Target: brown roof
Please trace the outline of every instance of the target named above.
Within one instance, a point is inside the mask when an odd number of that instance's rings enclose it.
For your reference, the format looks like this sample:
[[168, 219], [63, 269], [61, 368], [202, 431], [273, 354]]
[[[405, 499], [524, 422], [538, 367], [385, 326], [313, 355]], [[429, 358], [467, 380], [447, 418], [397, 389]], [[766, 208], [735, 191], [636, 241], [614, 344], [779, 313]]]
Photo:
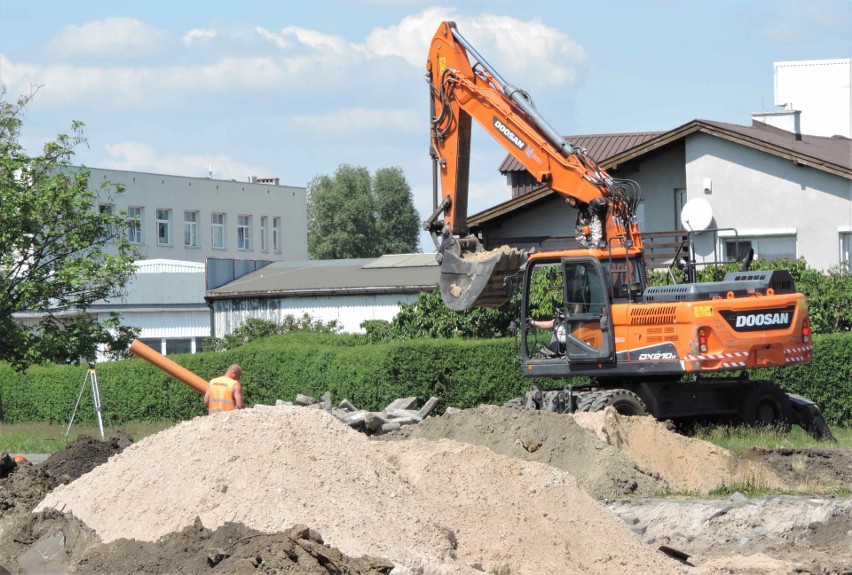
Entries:
[[[607, 159], [623, 151], [639, 145], [664, 133], [662, 132], [638, 132], [634, 133], [606, 134], [598, 134], [567, 136], [566, 139], [575, 147], [580, 147], [585, 149], [588, 155], [598, 163], [602, 163]], [[522, 171], [526, 168], [509, 153], [500, 166], [499, 171], [504, 174], [513, 171]]]
[[440, 270], [434, 253], [389, 255], [373, 258], [330, 260], [309, 260], [305, 261], [283, 260], [273, 262], [266, 266], [219, 287], [207, 291], [205, 298], [208, 302], [221, 299], [274, 298], [297, 296], [407, 294], [433, 290], [438, 283]]
[[766, 153], [788, 159], [797, 163], [847, 178], [852, 180], [852, 140], [841, 136], [826, 137], [796, 134], [755, 121], [752, 126], [747, 126], [704, 120], [695, 120], [673, 130], [664, 133], [635, 147], [628, 149], [599, 162], [605, 170], [677, 141], [693, 133], [704, 133], [762, 151]]
[[[796, 134], [755, 121], [751, 127], [705, 120], [694, 120], [668, 132], [644, 132], [633, 134], [615, 134], [591, 136], [576, 136], [568, 140], [579, 146], [583, 138], [589, 138], [587, 145], [601, 151], [596, 157], [587, 146], [587, 151], [604, 170], [609, 169], [678, 141], [693, 133], [704, 133], [788, 159], [796, 163], [852, 180], [852, 140], [841, 136], [826, 137]], [[535, 190], [468, 217], [469, 227], [477, 226], [549, 197], [555, 192], [543, 186]], [[515, 170], [510, 161], [516, 161], [510, 156], [500, 165], [500, 171], [504, 173]], [[634, 140], [629, 139], [630, 135], [637, 136]], [[628, 146], [631, 141], [637, 142]], [[518, 162], [519, 169], [523, 169]]]

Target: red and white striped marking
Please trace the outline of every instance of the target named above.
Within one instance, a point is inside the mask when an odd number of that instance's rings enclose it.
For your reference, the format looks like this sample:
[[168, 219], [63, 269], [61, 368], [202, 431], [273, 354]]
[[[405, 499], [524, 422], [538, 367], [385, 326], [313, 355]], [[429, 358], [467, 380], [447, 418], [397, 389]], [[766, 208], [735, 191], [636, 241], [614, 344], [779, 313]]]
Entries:
[[750, 352], [734, 352], [732, 353], [697, 355], [686, 355], [684, 360], [691, 361], [697, 361], [701, 362], [712, 361], [723, 361], [720, 365], [721, 368], [736, 368], [745, 367]]
[[800, 346], [802, 347], [788, 348], [784, 350], [787, 364], [796, 363], [801, 363], [811, 361], [812, 357], [812, 346]]

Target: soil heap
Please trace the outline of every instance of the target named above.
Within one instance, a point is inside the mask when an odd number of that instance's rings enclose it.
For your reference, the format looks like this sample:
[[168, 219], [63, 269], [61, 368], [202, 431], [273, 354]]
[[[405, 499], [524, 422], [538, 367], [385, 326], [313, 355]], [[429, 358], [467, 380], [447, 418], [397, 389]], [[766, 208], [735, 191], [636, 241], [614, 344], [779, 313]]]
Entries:
[[[264, 406], [187, 421], [133, 445], [69, 485], [59, 486], [36, 509], [62, 509], [77, 516], [107, 544], [125, 538], [147, 543], [171, 538], [186, 528], [213, 529], [235, 522], [262, 533], [279, 533], [301, 523], [321, 533], [326, 543], [349, 555], [383, 557], [397, 565], [393, 573], [507, 573], [515, 574], [616, 573], [677, 573], [682, 565], [644, 545], [622, 520], [617, 519], [585, 492], [573, 475], [543, 462], [507, 457], [485, 447], [451, 440], [375, 441], [340, 424], [334, 417], [318, 409]], [[523, 451], [536, 453], [535, 438], [529, 437]]]

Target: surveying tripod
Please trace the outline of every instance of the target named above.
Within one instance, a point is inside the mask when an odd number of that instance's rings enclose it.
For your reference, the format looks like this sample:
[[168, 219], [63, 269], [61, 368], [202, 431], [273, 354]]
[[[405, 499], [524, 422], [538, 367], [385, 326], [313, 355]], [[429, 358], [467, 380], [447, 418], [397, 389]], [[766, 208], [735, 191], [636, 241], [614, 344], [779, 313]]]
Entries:
[[88, 370], [79, 393], [73, 412], [66, 431], [66, 438], [75, 417], [83, 394], [87, 383], [91, 384], [94, 406], [96, 411], [99, 427], [101, 439], [104, 440], [104, 433], [102, 417], [100, 395], [96, 370], [96, 365], [94, 361], [88, 362]]

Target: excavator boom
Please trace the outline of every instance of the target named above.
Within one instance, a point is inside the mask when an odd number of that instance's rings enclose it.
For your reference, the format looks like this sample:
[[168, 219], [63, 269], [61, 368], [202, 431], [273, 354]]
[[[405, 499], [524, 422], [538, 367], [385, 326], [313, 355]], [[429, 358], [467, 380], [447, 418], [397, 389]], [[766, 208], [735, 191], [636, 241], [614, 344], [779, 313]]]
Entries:
[[[435, 167], [436, 211], [424, 226], [431, 232], [442, 261], [441, 291], [446, 304], [453, 309], [466, 309], [473, 306], [496, 307], [509, 299], [503, 285], [506, 277], [516, 272], [524, 256], [519, 251], [502, 248], [494, 252], [484, 252], [476, 237], [469, 234], [467, 219], [471, 127], [473, 119], [523, 165], [539, 182], [565, 197], [578, 209], [577, 240], [581, 248], [596, 249], [627, 247], [634, 253], [641, 251], [641, 238], [634, 216], [638, 200], [638, 187], [629, 182], [616, 182], [579, 148], [574, 147], [540, 116], [528, 94], [507, 82], [463, 37], [452, 22], [443, 22], [433, 38], [427, 63], [427, 77], [432, 98], [431, 151]], [[438, 178], [442, 194], [441, 202], [437, 201]]]

